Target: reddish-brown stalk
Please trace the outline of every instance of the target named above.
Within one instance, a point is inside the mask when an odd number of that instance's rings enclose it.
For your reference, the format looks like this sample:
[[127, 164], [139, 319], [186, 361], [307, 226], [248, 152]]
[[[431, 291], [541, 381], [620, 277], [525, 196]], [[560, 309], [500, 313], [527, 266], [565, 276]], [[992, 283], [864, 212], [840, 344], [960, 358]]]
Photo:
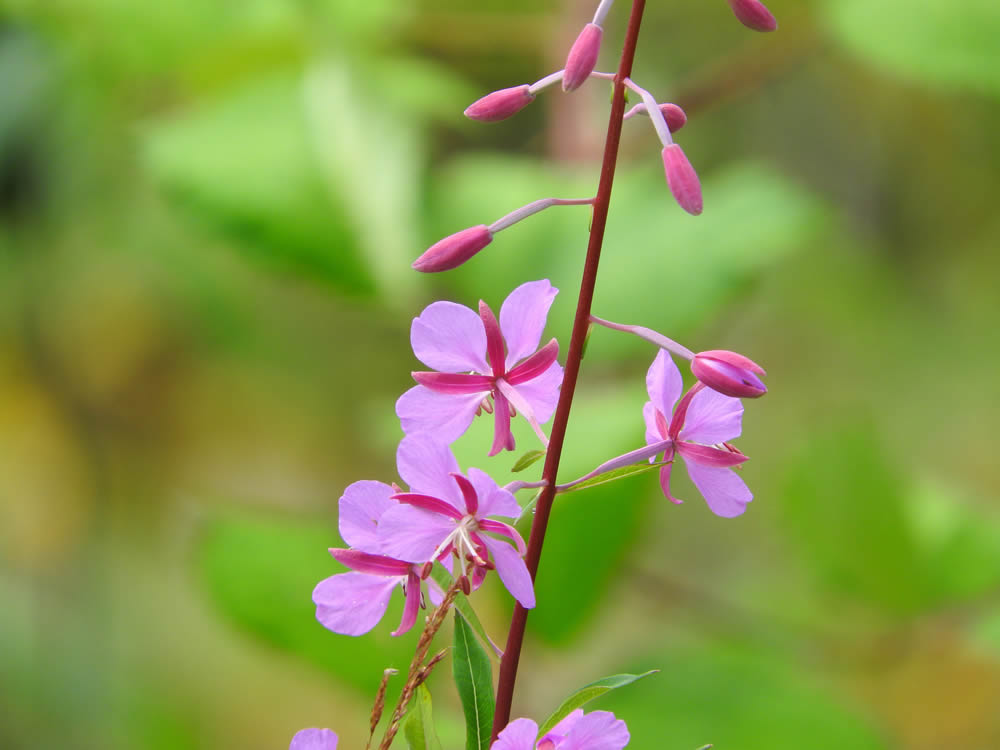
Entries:
[[[631, 75], [638, 35], [646, 0], [633, 0], [622, 54], [614, 82], [613, 96], [599, 186], [594, 203], [590, 236], [560, 395], [554, 418], [542, 476], [546, 484], [537, 500], [525, 561], [532, 578], [536, 575], [553, 500], [560, 459], [581, 362], [583, 346], [588, 327], [618, 154], [625, 107], [625, 79]], [[509, 721], [511, 706], [528, 611], [519, 604], [515, 604], [504, 655], [501, 660], [494, 721], [492, 733], [493, 741]]]

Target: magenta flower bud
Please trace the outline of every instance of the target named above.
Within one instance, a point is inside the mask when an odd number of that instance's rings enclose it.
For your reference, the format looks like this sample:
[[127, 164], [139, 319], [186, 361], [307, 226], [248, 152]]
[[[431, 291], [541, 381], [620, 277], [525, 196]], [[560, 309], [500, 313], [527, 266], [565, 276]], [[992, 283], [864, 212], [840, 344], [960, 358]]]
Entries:
[[665, 103], [660, 105], [660, 109], [668, 126], [669, 131], [673, 133], [679, 130], [685, 125], [687, 120], [686, 115], [682, 109], [677, 105], [672, 103]]
[[728, 0], [729, 4], [737, 18], [747, 27], [756, 31], [767, 32], [776, 30], [778, 25], [776, 20], [769, 10], [758, 0]]
[[486, 122], [494, 122], [503, 120], [513, 115], [525, 107], [535, 99], [535, 95], [530, 92], [528, 83], [522, 85], [495, 91], [483, 97], [472, 104], [464, 111], [465, 116], [474, 120]]
[[588, 78], [593, 71], [597, 61], [603, 34], [603, 28], [593, 23], [588, 23], [583, 29], [572, 46], [568, 55], [561, 87], [567, 92], [575, 90]]
[[493, 235], [486, 225], [479, 225], [460, 231], [437, 242], [421, 255], [412, 265], [415, 270], [427, 273], [438, 272], [454, 269], [461, 265], [489, 244], [492, 240]]
[[726, 350], [712, 350], [696, 354], [691, 364], [692, 373], [704, 385], [724, 395], [736, 398], [755, 398], [764, 395], [768, 390], [757, 376], [766, 374], [763, 368], [745, 356]]
[[702, 193], [698, 177], [679, 144], [673, 143], [663, 147], [662, 156], [668, 185], [677, 202], [684, 210], [693, 215], [698, 215], [702, 213], [703, 207]]

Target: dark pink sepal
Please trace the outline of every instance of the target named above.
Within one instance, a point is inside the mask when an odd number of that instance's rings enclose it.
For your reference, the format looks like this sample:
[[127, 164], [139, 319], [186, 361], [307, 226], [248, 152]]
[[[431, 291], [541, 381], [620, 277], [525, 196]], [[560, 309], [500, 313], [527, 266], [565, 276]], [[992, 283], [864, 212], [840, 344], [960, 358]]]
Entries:
[[687, 460], [704, 465], [729, 468], [743, 463], [748, 459], [745, 455], [685, 441], [677, 441], [675, 445], [679, 453]]
[[488, 376], [458, 373], [446, 373], [418, 371], [410, 373], [415, 381], [431, 390], [439, 393], [460, 395], [478, 393], [488, 393], [492, 388], [493, 379]]
[[557, 340], [553, 338], [541, 349], [510, 370], [505, 376], [505, 380], [512, 385], [517, 385], [535, 379], [548, 370], [558, 357], [559, 349]]
[[368, 574], [383, 576], [406, 576], [410, 568], [410, 563], [383, 556], [366, 553], [358, 550], [330, 548], [329, 552], [337, 560], [352, 570]]

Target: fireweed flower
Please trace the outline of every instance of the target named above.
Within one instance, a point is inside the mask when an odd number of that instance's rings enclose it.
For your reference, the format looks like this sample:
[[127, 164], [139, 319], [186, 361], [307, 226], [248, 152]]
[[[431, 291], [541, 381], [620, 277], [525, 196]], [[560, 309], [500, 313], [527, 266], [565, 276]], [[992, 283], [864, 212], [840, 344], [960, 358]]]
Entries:
[[526, 608], [534, 608], [535, 600], [532, 582], [523, 559], [525, 545], [519, 533], [509, 524], [492, 519], [488, 516], [517, 517], [522, 510], [510, 492], [501, 488], [485, 473], [473, 467], [463, 476], [450, 449], [423, 434], [405, 437], [398, 452], [398, 466], [401, 475], [410, 485], [412, 491], [393, 494], [392, 500], [400, 503], [381, 514], [377, 527], [377, 538], [383, 553], [399, 560], [422, 564], [454, 554], [457, 575], [468, 577], [473, 588], [479, 585], [489, 570], [494, 568], [509, 592]]
[[582, 709], [576, 709], [541, 738], [537, 738], [539, 727], [534, 721], [524, 718], [513, 720], [499, 735], [490, 750], [621, 750], [629, 743], [630, 735], [624, 721], [617, 719], [611, 712], [595, 711], [585, 715]]
[[338, 742], [338, 737], [334, 732], [328, 729], [321, 729], [312, 728], [299, 730], [290, 742], [289, 750], [336, 750]]
[[691, 361], [691, 370], [695, 377], [708, 387], [725, 395], [737, 398], [758, 398], [768, 391], [758, 376], [767, 374], [763, 368], [745, 356], [726, 350], [713, 350], [697, 353]]
[[550, 418], [555, 408], [563, 370], [556, 360], [559, 346], [554, 338], [538, 350], [548, 311], [557, 292], [546, 279], [522, 284], [509, 295], [501, 307], [499, 321], [487, 305], [480, 301], [478, 314], [465, 306], [445, 301], [432, 303], [414, 320], [411, 330], [411, 343], [416, 357], [437, 372], [414, 372], [413, 377], [419, 384], [402, 395], [395, 406], [405, 434], [432, 432], [437, 440], [450, 443], [462, 435], [480, 410], [493, 411], [495, 425], [491, 456], [504, 449], [513, 450], [514, 440], [510, 427], [512, 413], [519, 412], [526, 418], [545, 445], [548, 440], [539, 426]]
[[673, 502], [680, 502], [672, 496], [670, 488], [672, 461], [678, 456], [683, 459], [689, 476], [715, 514], [724, 517], [734, 517], [742, 514], [753, 496], [743, 481], [731, 468], [747, 460], [746, 456], [727, 443], [740, 435], [743, 407], [738, 399], [725, 396], [698, 383], [681, 398], [682, 382], [680, 373], [667, 351], [660, 350], [647, 374], [647, 390], [651, 400], [644, 405], [643, 414], [646, 427], [646, 441], [650, 449], [658, 446], [663, 450], [666, 463], [660, 470], [660, 483], [666, 497]]

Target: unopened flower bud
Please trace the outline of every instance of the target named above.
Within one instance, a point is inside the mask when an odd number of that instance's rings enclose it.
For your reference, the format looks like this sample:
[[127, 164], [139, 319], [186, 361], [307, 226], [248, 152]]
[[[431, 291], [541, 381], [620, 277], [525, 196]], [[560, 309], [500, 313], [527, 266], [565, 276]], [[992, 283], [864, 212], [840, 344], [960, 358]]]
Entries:
[[712, 350], [696, 354], [691, 364], [692, 373], [704, 385], [724, 395], [737, 398], [755, 398], [763, 395], [768, 391], [758, 376], [766, 374], [763, 368], [745, 356], [726, 350]]
[[412, 265], [415, 270], [428, 273], [445, 271], [453, 269], [461, 265], [489, 244], [492, 240], [492, 234], [486, 225], [479, 225], [460, 231], [437, 242], [421, 255]]
[[673, 143], [663, 147], [662, 156], [668, 185], [677, 202], [684, 210], [693, 215], [698, 215], [702, 213], [703, 207], [702, 193], [698, 177], [679, 144]]
[[776, 20], [769, 10], [758, 0], [728, 0], [729, 4], [737, 18], [747, 27], [757, 31], [767, 32], [776, 30], [778, 25]]
[[495, 91], [483, 97], [472, 104], [464, 111], [465, 116], [474, 120], [486, 122], [494, 122], [503, 120], [513, 115], [525, 107], [535, 99], [535, 95], [530, 92], [528, 83], [522, 85]]
[[665, 103], [660, 105], [660, 109], [666, 121], [669, 130], [672, 133], [677, 131], [685, 125], [687, 120], [686, 115], [682, 109], [677, 105], [672, 103]]
[[567, 92], [575, 90], [588, 78], [593, 71], [599, 54], [603, 33], [601, 26], [589, 22], [583, 29], [572, 46], [567, 58], [562, 84], [563, 90]]

